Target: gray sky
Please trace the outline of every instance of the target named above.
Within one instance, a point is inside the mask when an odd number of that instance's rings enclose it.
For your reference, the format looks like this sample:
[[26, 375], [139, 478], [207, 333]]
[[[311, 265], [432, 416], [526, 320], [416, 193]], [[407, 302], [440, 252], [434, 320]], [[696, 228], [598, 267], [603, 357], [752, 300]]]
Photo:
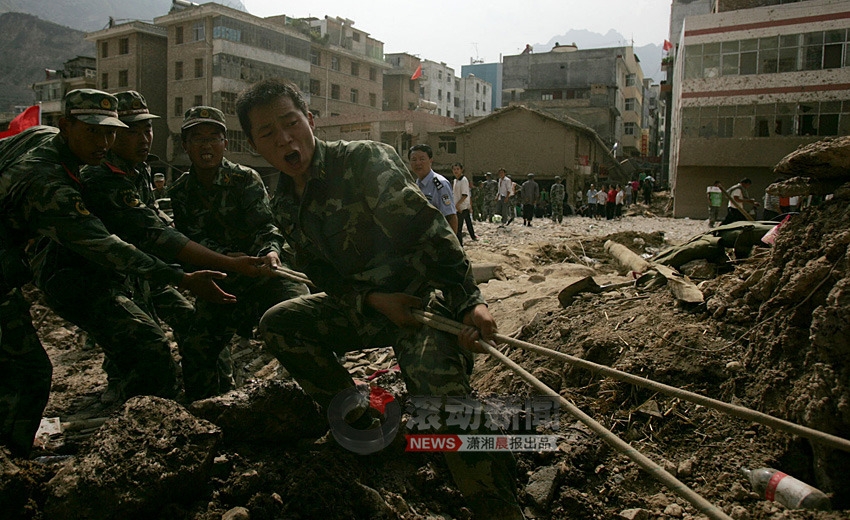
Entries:
[[[354, 26], [383, 42], [385, 53], [407, 52], [429, 60], [446, 63], [459, 73], [461, 65], [470, 64], [470, 58], [480, 58], [486, 63], [499, 61], [500, 55], [519, 54], [526, 44], [546, 43], [553, 37], [574, 29], [606, 34], [611, 28], [634, 42], [635, 46], [654, 44], [661, 45], [668, 34], [671, 0], [531, 0], [524, 2], [495, 0], [488, 3], [465, 0], [434, 0], [423, 2], [405, 2], [397, 0], [321, 0], [289, 3], [278, 0], [242, 0], [250, 14], [263, 17], [283, 14], [294, 17], [311, 17], [337, 16], [354, 20]], [[612, 41], [610, 46], [628, 43]]]

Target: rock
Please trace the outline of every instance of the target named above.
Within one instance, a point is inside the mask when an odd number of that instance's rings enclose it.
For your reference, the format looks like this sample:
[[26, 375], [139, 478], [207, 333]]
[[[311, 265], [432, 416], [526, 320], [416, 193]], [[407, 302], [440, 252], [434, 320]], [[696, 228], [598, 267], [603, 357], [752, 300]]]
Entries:
[[241, 507], [235, 507], [226, 512], [222, 517], [222, 520], [250, 520], [250, 515], [249, 511], [245, 508], [240, 506]]
[[638, 508], [633, 509], [622, 510], [619, 514], [620, 517], [627, 520], [649, 520], [650, 516], [649, 512], [644, 509]]
[[221, 430], [212, 423], [194, 416], [174, 401], [150, 396], [130, 398], [119, 412], [98, 429], [73, 464], [66, 464], [48, 483], [48, 496], [45, 506], [45, 517], [58, 520], [84, 518], [91, 520], [118, 518], [158, 518], [163, 507], [173, 502], [189, 503], [203, 495], [217, 445], [222, 437]]
[[738, 372], [743, 368], [741, 363], [737, 361], [729, 361], [725, 366], [726, 370], [733, 373]]
[[546, 277], [542, 275], [538, 274], [530, 275], [528, 281], [532, 283], [540, 283], [546, 280]]
[[730, 488], [730, 492], [732, 500], [740, 502], [748, 499], [750, 495], [749, 491], [739, 482], [734, 482]]
[[677, 474], [679, 477], [686, 478], [692, 476], [693, 472], [693, 468], [694, 460], [690, 458], [679, 463], [677, 470]]
[[560, 374], [550, 369], [543, 367], [538, 367], [532, 371], [532, 375], [537, 378], [547, 386], [557, 392], [560, 391], [562, 384], [562, 379]]
[[733, 506], [729, 515], [734, 520], [750, 520], [750, 515], [748, 511], [745, 507], [738, 505]]
[[539, 469], [531, 475], [525, 489], [526, 492], [539, 508], [544, 509], [548, 508], [557, 487], [559, 474], [556, 466], [550, 466]]
[[671, 502], [669, 498], [663, 493], [658, 493], [651, 496], [647, 499], [647, 505], [653, 509], [664, 510]]
[[361, 503], [368, 511], [364, 512], [366, 517], [378, 519], [387, 519], [396, 517], [392, 509], [383, 499], [378, 491], [368, 486], [358, 483], [360, 488], [364, 494]]
[[673, 477], [677, 476], [677, 465], [674, 463], [665, 459], [662, 462], [662, 466], [664, 470], [671, 474]]
[[674, 503], [670, 503], [664, 510], [664, 514], [676, 518], [680, 518], [684, 515], [684, 510], [681, 505]]
[[327, 431], [327, 420], [321, 417], [313, 400], [308, 396], [295, 383], [274, 380], [255, 383], [237, 391], [192, 403], [188, 408], [192, 413], [217, 425], [222, 429], [225, 439], [233, 438], [241, 441], [282, 443], [308, 438], [319, 438]]

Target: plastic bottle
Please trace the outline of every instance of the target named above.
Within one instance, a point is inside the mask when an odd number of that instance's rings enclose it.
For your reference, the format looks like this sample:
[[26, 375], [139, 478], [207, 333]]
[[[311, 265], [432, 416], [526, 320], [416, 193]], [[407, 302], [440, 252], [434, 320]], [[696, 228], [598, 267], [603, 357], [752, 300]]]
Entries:
[[751, 470], [747, 468], [742, 468], [742, 472], [752, 485], [754, 491], [766, 500], [775, 501], [790, 509], [808, 509], [830, 511], [831, 507], [829, 498], [821, 491], [799, 480], [773, 468], [760, 468]]

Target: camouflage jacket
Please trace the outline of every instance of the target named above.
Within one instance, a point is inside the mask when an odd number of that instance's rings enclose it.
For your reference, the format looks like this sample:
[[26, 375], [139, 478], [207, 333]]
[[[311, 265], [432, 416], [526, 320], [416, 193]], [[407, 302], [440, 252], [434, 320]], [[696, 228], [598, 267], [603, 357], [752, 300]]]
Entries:
[[372, 141], [344, 142], [325, 142], [317, 139], [310, 172], [310, 178], [300, 200], [295, 193], [293, 180], [284, 174], [280, 175], [272, 207], [279, 226], [295, 253], [295, 267], [306, 273], [317, 287], [361, 312], [365, 296], [371, 291], [400, 292], [422, 295], [425, 288], [432, 287], [442, 290], [450, 310], [458, 317], [471, 307], [484, 301], [473, 279], [471, 266], [455, 235], [440, 212], [428, 203], [401, 159], [390, 146]]
[[60, 135], [56, 135], [49, 142], [22, 155], [0, 174], [0, 221], [14, 235], [13, 242], [23, 244], [31, 237], [39, 235], [49, 238], [94, 263], [127, 274], [132, 274], [159, 284], [179, 284], [183, 276], [182, 272], [126, 243], [110, 232], [99, 219], [87, 209], [82, 196], [79, 176], [81, 164]]
[[170, 225], [170, 218], [161, 211], [156, 203], [151, 185], [150, 167], [145, 163], [134, 164], [110, 152], [107, 156], [106, 161], [99, 166], [83, 168], [81, 178], [84, 189], [84, 200], [88, 208], [101, 219], [109, 231], [147, 252], [167, 261], [174, 261], [178, 253], [188, 244], [189, 239]]
[[274, 223], [269, 205], [268, 193], [258, 173], [254, 170], [223, 159], [210, 191], [206, 189], [198, 181], [193, 167], [179, 178], [169, 189], [176, 228], [189, 238], [218, 253], [244, 253], [250, 255], [261, 256], [273, 251], [280, 253], [285, 241]]
[[550, 191], [550, 197], [553, 202], [559, 202], [557, 201], [563, 202], [565, 195], [565, 189], [564, 184], [556, 183], [551, 186]]
[[496, 199], [498, 188], [498, 181], [491, 179], [489, 180], [485, 180], [482, 186], [483, 196], [485, 199], [491, 201]]

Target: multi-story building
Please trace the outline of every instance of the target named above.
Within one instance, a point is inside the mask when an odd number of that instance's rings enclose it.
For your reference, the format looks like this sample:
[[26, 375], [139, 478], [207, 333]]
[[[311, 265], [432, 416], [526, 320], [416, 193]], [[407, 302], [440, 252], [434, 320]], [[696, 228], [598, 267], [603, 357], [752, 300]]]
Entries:
[[165, 112], [171, 137], [168, 145], [167, 158], [183, 167], [189, 163], [180, 143], [180, 127], [185, 111], [192, 106], [209, 105], [221, 109], [227, 117], [228, 157], [236, 162], [263, 169], [268, 168], [267, 163], [251, 152], [235, 114], [235, 101], [238, 93], [252, 83], [268, 77], [280, 77], [291, 81], [301, 89], [309, 100], [311, 64], [311, 38], [286, 23], [284, 17], [260, 18], [235, 9], [212, 3], [171, 10], [169, 14], [154, 19], [155, 23], [166, 30], [168, 44], [166, 57], [167, 73], [160, 78], [165, 78], [170, 105]]
[[[810, 0], [780, 5], [780, 0], [737, 0], [733, 2], [717, 2], [716, 13], [685, 17], [675, 68], [670, 144], [670, 162], [674, 193], [674, 215], [680, 217], [705, 218], [705, 187], [718, 179], [727, 187], [744, 177], [753, 179], [750, 195], [759, 197], [764, 187], [776, 179], [772, 169], [780, 159], [800, 146], [828, 136], [850, 135], [850, 2], [839, 0]], [[727, 5], [741, 9], [726, 12]]]
[[[97, 81], [96, 88], [113, 93], [129, 90], [136, 90], [143, 94], [152, 113], [165, 117], [167, 108], [167, 86], [165, 80], [166, 70], [167, 41], [165, 28], [149, 23], [138, 21], [131, 21], [126, 23], [118, 24], [111, 23], [107, 28], [86, 35], [87, 40], [95, 43], [97, 56]], [[152, 146], [152, 153], [164, 158], [167, 152], [168, 128], [166, 120], [153, 120], [155, 140]]]
[[391, 68], [384, 71], [383, 80], [383, 110], [389, 111], [416, 110], [420, 105], [419, 85], [421, 78], [411, 79], [422, 63], [419, 58], [407, 53], [395, 53], [385, 55], [385, 60]]
[[329, 117], [343, 115], [358, 115], [370, 117], [381, 111], [383, 102], [383, 71], [392, 67], [384, 61], [382, 42], [370, 37], [368, 33], [353, 27], [354, 20], [326, 16], [323, 20], [313, 18], [297, 20], [287, 19], [286, 23], [297, 28], [303, 28], [312, 39], [310, 58], [311, 66], [309, 90], [311, 99], [310, 108], [314, 116]]
[[427, 59], [422, 61], [422, 72], [419, 85], [419, 94], [421, 99], [436, 103], [435, 114], [454, 119], [457, 111], [456, 102], [460, 105], [459, 94], [459, 83], [456, 86], [454, 70], [443, 62], [435, 62]]
[[641, 125], [643, 98], [643, 73], [631, 46], [610, 48], [579, 50], [573, 45], [558, 45], [551, 52], [541, 53], [528, 52], [503, 58], [502, 106], [521, 104], [551, 112], [557, 116], [573, 118], [592, 128], [615, 152], [618, 157], [640, 156]]
[[455, 96], [455, 120], [461, 123], [468, 122], [472, 119], [483, 117], [492, 113], [492, 101], [491, 103], [493, 88], [489, 82], [470, 73], [470, 74], [462, 78], [455, 78], [456, 87], [456, 91], [462, 94]]
[[67, 92], [75, 89], [96, 87], [96, 58], [79, 56], [65, 62], [62, 70], [46, 70], [46, 80], [34, 83], [32, 87], [35, 93], [35, 101], [41, 105], [41, 119], [43, 125], [58, 126], [58, 120], [62, 113], [62, 100]]
[[502, 63], [472, 63], [468, 65], [461, 66], [461, 77], [467, 77], [471, 74], [487, 82], [491, 85], [490, 92], [489, 109], [490, 113], [502, 107], [502, 72], [503, 68]]

